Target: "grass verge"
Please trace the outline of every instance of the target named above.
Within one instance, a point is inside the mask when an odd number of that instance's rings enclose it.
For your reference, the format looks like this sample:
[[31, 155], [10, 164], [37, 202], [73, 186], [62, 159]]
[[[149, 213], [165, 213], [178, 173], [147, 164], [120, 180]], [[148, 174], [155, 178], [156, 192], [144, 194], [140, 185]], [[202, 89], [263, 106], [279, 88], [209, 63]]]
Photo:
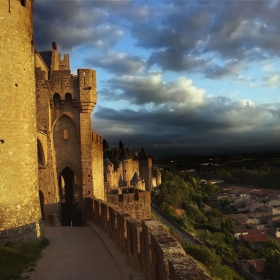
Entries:
[[0, 247], [0, 279], [3, 280], [20, 279], [21, 274], [24, 270], [28, 269], [29, 272], [31, 272], [37, 261], [41, 256], [41, 252], [49, 243], [48, 239], [45, 238], [37, 242], [27, 243], [16, 245], [7, 244], [4, 246]]

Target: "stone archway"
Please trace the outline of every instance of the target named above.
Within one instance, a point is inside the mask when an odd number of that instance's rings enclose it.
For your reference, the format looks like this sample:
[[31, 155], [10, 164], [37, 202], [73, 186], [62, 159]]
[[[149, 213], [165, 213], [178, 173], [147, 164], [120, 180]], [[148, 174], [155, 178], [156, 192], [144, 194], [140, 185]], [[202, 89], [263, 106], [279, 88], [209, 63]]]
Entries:
[[76, 189], [75, 182], [75, 174], [73, 170], [69, 167], [67, 165], [61, 172], [59, 176], [59, 190], [61, 206], [61, 222], [62, 226], [81, 226], [81, 211], [76, 197], [75, 196]]

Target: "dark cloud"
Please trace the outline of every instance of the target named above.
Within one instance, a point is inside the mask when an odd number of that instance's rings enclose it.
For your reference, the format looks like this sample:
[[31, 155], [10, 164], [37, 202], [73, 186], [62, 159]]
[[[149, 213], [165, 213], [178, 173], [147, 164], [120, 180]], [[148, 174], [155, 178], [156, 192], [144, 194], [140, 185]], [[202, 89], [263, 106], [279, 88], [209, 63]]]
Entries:
[[[153, 18], [147, 19], [143, 24], [135, 23], [132, 27], [131, 31], [137, 43], [140, 47], [154, 50], [149, 60], [151, 64], [157, 64], [163, 68], [174, 71], [190, 70], [194, 61], [186, 61], [190, 54], [198, 57], [202, 54], [214, 57], [218, 56], [223, 59], [232, 60], [234, 59], [251, 61], [279, 55], [280, 33], [280, 25], [277, 17], [280, 13], [280, 5], [277, 1], [272, 8], [269, 1], [223, 1], [225, 2], [205, 1], [192, 2], [184, 1], [174, 1], [174, 5], [171, 5], [169, 9], [165, 8], [165, 13], [158, 12]], [[194, 63], [192, 70], [197, 70], [197, 63]], [[225, 75], [214, 75], [213, 78], [222, 77]], [[194, 59], [201, 64], [202, 58]]]
[[[123, 6], [117, 1], [103, 1], [104, 3], [100, 1], [83, 1], [75, 0], [55, 1], [37, 0], [34, 5], [34, 9], [35, 13], [34, 18], [34, 29], [35, 44], [37, 49], [42, 50], [49, 49], [50, 42], [55, 41], [59, 42], [59, 45], [63, 51], [68, 51], [79, 46], [90, 46], [98, 48], [106, 49], [116, 43], [123, 34], [122, 28], [113, 24], [114, 23], [107, 19], [110, 18], [108, 11], [100, 9], [100, 7], [104, 6], [113, 8]], [[122, 3], [125, 1], [119, 1]]]
[[[279, 148], [280, 135], [275, 128], [280, 119], [279, 115], [280, 108], [280, 104], [269, 104], [258, 106], [252, 104], [248, 101], [240, 102], [233, 102], [227, 98], [219, 97], [212, 99], [207, 99], [203, 105], [198, 108], [180, 110], [179, 106], [174, 105], [173, 111], [166, 107], [149, 110], [140, 110], [138, 111], [129, 109], [117, 110], [104, 107], [100, 108], [94, 115], [96, 127], [102, 134], [104, 138], [110, 139], [111, 144], [117, 144], [121, 137], [124, 142], [129, 144], [133, 149], [138, 149], [143, 141], [149, 150], [156, 156], [160, 156], [164, 150], [164, 157], [169, 153], [173, 155], [192, 154], [221, 154], [239, 152], [252, 152], [259, 148], [259, 151], [270, 150], [274, 148]], [[102, 124], [106, 121], [106, 127]]]
[[210, 63], [206, 60], [202, 58], [193, 56], [194, 55], [188, 55], [181, 52], [176, 49], [171, 49], [169, 48], [165, 50], [161, 50], [153, 52], [150, 57], [148, 63], [151, 65], [156, 64], [160, 66], [163, 70], [168, 69], [176, 72], [189, 71], [196, 71], [204, 66], [205, 66]]
[[[130, 33], [135, 40], [136, 46], [152, 51], [148, 61], [152, 65], [159, 65], [163, 70], [182, 71], [200, 71], [204, 65], [212, 59], [218, 57], [229, 60], [256, 60], [279, 55], [280, 35], [280, 23], [278, 19], [280, 12], [280, 2], [264, 1], [175, 1], [159, 2], [155, 1], [151, 3], [143, 1], [80, 1], [76, 0], [55, 1], [37, 0], [35, 4], [35, 41], [37, 49], [45, 49], [49, 47], [49, 41], [58, 41], [63, 50], [70, 50], [78, 46], [89, 46], [102, 50], [106, 50], [117, 42], [125, 34]], [[213, 70], [217, 75], [205, 75], [209, 78], [225, 77], [220, 72], [226, 73], [216, 65]], [[207, 54], [207, 59], [203, 58]]]

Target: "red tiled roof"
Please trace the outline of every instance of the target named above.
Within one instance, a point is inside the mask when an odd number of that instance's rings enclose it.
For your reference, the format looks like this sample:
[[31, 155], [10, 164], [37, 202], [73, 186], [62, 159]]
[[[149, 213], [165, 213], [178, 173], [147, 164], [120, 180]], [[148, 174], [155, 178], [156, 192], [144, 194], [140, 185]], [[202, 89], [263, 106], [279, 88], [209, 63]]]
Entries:
[[267, 242], [268, 240], [268, 239], [267, 235], [260, 233], [258, 234], [254, 234], [242, 235], [243, 240], [246, 241], [250, 241], [254, 243], [255, 242], [260, 242], [258, 243]]
[[261, 196], [264, 196], [270, 194], [266, 191], [264, 191], [255, 189], [255, 190], [250, 191], [250, 194]]
[[247, 233], [248, 232], [246, 228], [242, 225], [238, 225], [234, 228], [234, 232], [237, 233]]

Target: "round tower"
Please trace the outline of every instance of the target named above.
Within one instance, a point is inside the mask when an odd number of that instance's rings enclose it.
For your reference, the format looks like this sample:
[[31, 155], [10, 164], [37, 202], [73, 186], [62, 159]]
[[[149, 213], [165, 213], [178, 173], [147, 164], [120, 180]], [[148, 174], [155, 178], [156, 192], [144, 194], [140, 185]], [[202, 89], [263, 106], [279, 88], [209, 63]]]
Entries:
[[7, 0], [0, 2], [0, 71], [1, 75], [0, 84], [0, 114], [1, 118], [0, 129], [0, 238], [8, 241], [17, 242], [35, 240], [41, 236], [41, 216], [39, 199], [38, 178], [38, 162], [37, 151], [35, 93], [34, 60], [33, 33], [33, 0]]
[[128, 186], [133, 176], [134, 175], [133, 170], [132, 160], [130, 152], [127, 148], [123, 148], [119, 156], [118, 161], [121, 163], [122, 167], [124, 186]]

